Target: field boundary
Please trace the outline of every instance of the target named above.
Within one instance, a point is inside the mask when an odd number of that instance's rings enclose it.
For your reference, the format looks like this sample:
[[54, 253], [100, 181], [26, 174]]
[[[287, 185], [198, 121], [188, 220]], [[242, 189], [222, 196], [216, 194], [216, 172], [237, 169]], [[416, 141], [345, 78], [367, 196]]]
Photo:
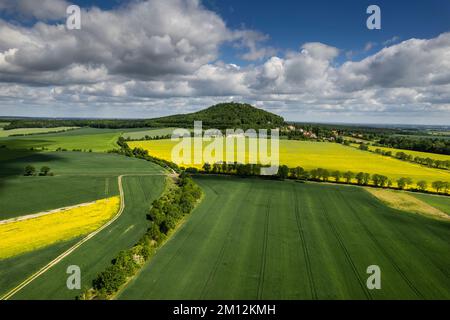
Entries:
[[102, 200], [104, 199], [99, 199], [92, 201], [78, 204], [70, 206], [63, 207], [47, 211], [21, 216], [3, 220], [0, 220], [0, 225], [15, 222], [27, 220], [51, 214], [57, 213], [68, 210], [86, 206], [93, 204], [97, 201]]
[[437, 208], [407, 193], [404, 193], [400, 191], [388, 190], [378, 189], [380, 190], [365, 188], [365, 190], [388, 207], [404, 212], [418, 214], [427, 217], [446, 221], [450, 221], [450, 216], [444, 212]]
[[155, 176], [166, 175], [165, 173], [155, 174], [126, 174], [118, 176], [118, 184], [120, 196], [120, 206], [119, 210], [116, 215], [102, 226], [85, 237], [57, 257], [39, 270], [30, 276], [18, 285], [12, 289], [4, 295], [0, 297], [0, 300], [7, 300], [9, 299], [37, 278], [43, 274], [61, 261], [86, 242], [92, 238], [103, 230], [109, 226], [120, 217], [125, 208], [125, 200], [122, 183], [122, 178], [126, 176]]

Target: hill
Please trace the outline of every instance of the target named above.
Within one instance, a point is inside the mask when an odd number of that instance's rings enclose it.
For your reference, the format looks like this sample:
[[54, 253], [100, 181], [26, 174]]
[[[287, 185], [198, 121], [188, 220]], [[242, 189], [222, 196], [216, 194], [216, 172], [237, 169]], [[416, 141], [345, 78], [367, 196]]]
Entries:
[[154, 122], [161, 126], [170, 126], [174, 127], [179, 126], [187, 126], [192, 127], [194, 121], [202, 121], [204, 127], [223, 129], [228, 128], [273, 128], [278, 127], [284, 124], [284, 119], [281, 117], [272, 113], [256, 108], [248, 104], [244, 104], [231, 102], [232, 103], [220, 103], [203, 110], [193, 113], [176, 115], [154, 119]]
[[185, 114], [181, 114], [151, 119], [81, 119], [21, 119], [13, 120], [3, 129], [8, 130], [18, 128], [43, 128], [67, 126], [71, 126], [101, 128], [129, 128], [152, 127], [193, 127], [194, 121], [202, 121], [205, 128], [215, 128], [219, 129], [232, 128], [240, 128], [244, 129], [251, 128], [273, 128], [278, 127], [284, 124], [284, 119], [277, 115], [254, 107], [248, 104], [232, 103], [221, 103], [197, 112]]

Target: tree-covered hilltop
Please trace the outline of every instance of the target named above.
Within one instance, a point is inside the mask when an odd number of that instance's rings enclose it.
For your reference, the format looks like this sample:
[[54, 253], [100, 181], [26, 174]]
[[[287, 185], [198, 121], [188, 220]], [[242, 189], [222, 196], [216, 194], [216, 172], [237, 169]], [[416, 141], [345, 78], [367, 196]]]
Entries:
[[220, 103], [200, 111], [188, 114], [176, 115], [154, 119], [155, 122], [163, 126], [189, 126], [189, 127], [193, 126], [194, 121], [203, 121], [203, 127], [210, 128], [224, 129], [229, 128], [240, 128], [244, 129], [251, 128], [276, 128], [284, 125], [284, 119], [281, 117], [272, 113], [256, 108], [248, 104], [236, 103], [233, 102], [229, 103]]
[[233, 102], [229, 103], [221, 103], [200, 111], [192, 113], [175, 115], [151, 119], [47, 119], [19, 119], [13, 120], [3, 129], [6, 130], [20, 128], [48, 128], [66, 126], [70, 126], [119, 129], [124, 128], [163, 127], [179, 127], [188, 128], [193, 127], [194, 121], [203, 121], [203, 128], [215, 128], [219, 129], [234, 128], [240, 128], [244, 129], [251, 128], [273, 128], [282, 126], [284, 123], [284, 119], [277, 115], [254, 107], [248, 104], [236, 103]]

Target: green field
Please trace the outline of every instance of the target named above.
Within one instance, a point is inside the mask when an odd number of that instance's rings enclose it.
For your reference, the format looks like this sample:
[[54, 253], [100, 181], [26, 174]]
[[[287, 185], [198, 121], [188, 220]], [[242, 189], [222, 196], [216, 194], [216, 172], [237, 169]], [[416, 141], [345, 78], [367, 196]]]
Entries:
[[[79, 127], [54, 127], [52, 128], [23, 128], [7, 130], [0, 130], [0, 137], [7, 137], [13, 135], [30, 135], [41, 134], [59, 132], [77, 129]], [[0, 123], [0, 127], [1, 129], [1, 125]]]
[[160, 136], [164, 136], [172, 134], [172, 133], [175, 128], [163, 128], [159, 129], [149, 129], [140, 131], [128, 132], [124, 132], [123, 137], [127, 139], [132, 139], [136, 140], [144, 138], [147, 136], [151, 137]]
[[414, 194], [410, 194], [413, 196], [424, 202], [428, 203], [430, 205], [439, 209], [449, 215], [450, 215], [450, 197], [433, 195], [416, 193]]
[[0, 138], [0, 145], [4, 145], [11, 149], [19, 149], [40, 148], [44, 147], [50, 150], [55, 150], [59, 148], [70, 150], [77, 149], [87, 150], [91, 149], [92, 151], [103, 152], [112, 149], [117, 148], [116, 141], [123, 131], [124, 130], [111, 129], [80, 128], [82, 129], [72, 130], [66, 132], [43, 134], [27, 136]]
[[[115, 154], [72, 152], [42, 152], [36, 153], [15, 151], [0, 149], [0, 209], [0, 220], [22, 215], [29, 214], [100, 199], [118, 194], [117, 183], [117, 176], [121, 174], [156, 172], [155, 170], [163, 171], [151, 163], [142, 160], [120, 156]], [[26, 177], [22, 176], [23, 168], [30, 163], [38, 169], [43, 166], [49, 166], [55, 175], [51, 177]]]
[[[119, 252], [134, 245], [149, 226], [145, 216], [152, 201], [158, 197], [163, 190], [164, 176], [132, 176], [123, 178], [126, 208], [117, 221], [84, 244], [59, 263], [16, 294], [13, 299], [72, 299], [85, 289], [90, 287], [92, 281], [98, 273], [102, 271]], [[39, 258], [39, 252], [34, 252], [36, 256], [20, 256], [13, 259], [14, 265], [18, 267], [11, 271], [6, 267], [12, 264], [9, 260], [0, 261], [0, 273], [9, 279], [11, 273], [16, 281], [4, 280], [9, 286], [0, 285], [0, 291], [4, 293], [16, 285], [28, 275], [38, 270], [41, 264], [49, 262]], [[65, 271], [69, 265], [78, 265], [82, 272], [82, 290], [68, 290], [66, 286], [67, 275]], [[69, 242], [64, 245], [56, 245], [45, 250], [52, 252], [47, 253], [48, 257], [54, 258], [70, 246]], [[24, 263], [29, 260], [38, 262], [30, 265]], [[155, 172], [160, 171], [155, 165]]]
[[[394, 181], [401, 177], [409, 177], [415, 182], [422, 180], [427, 181], [429, 186], [435, 180], [450, 181], [450, 172], [446, 170], [435, 169], [368, 152], [345, 146], [336, 143], [284, 140], [280, 140], [280, 164], [284, 164], [290, 167], [300, 166], [307, 170], [315, 169], [320, 167], [331, 170], [339, 170], [343, 172], [349, 170], [356, 173], [360, 171], [372, 174], [376, 173], [386, 175]], [[165, 140], [137, 141], [128, 143], [131, 148], [136, 147], [140, 147], [149, 151], [149, 154], [162, 159], [171, 160], [171, 152], [177, 141]], [[188, 164], [178, 163], [182, 165], [190, 166]]]
[[[406, 214], [387, 207], [361, 188], [342, 186], [219, 177], [210, 176], [196, 179], [206, 193], [206, 197], [184, 225], [117, 298], [122, 299], [390, 299], [450, 299], [450, 280], [448, 271], [450, 242], [450, 224], [412, 214]], [[366, 267], [376, 264], [382, 269], [382, 290], [367, 290], [366, 285]]]

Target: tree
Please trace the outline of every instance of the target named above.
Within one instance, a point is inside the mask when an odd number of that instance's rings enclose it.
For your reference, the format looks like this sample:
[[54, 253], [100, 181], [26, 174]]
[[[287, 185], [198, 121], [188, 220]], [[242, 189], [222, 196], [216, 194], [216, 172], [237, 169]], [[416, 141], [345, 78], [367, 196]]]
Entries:
[[226, 162], [223, 162], [221, 166], [222, 173], [228, 173], [228, 167]]
[[35, 167], [30, 165], [27, 165], [24, 170], [24, 175], [27, 176], [31, 176], [35, 175], [36, 171]]
[[440, 181], [435, 181], [433, 182], [432, 183], [432, 187], [437, 190], [435, 191], [438, 192], [444, 187], [444, 182]]
[[322, 172], [321, 177], [322, 177], [324, 181], [328, 181], [328, 180], [330, 176], [330, 174], [328, 170], [327, 169], [323, 169]]
[[389, 179], [388, 178], [387, 176], [382, 175], [381, 174], [379, 178], [380, 180], [380, 186], [383, 187], [387, 184], [388, 184]]
[[372, 177], [373, 184], [376, 186], [379, 186], [380, 184], [380, 175], [376, 174], [373, 174]]
[[446, 194], [450, 186], [449, 182], [443, 182], [443, 186], [442, 186], [444, 190], [444, 191]]
[[205, 164], [204, 162], [203, 168], [206, 173], [209, 173], [210, 169], [211, 171], [211, 166], [210, 164], [206, 162]]
[[363, 177], [362, 181], [364, 185], [367, 185], [369, 183], [370, 179], [370, 174], [368, 173], [363, 173]]
[[343, 174], [343, 175], [346, 181], [346, 183], [350, 183], [352, 181], [350, 180], [354, 178], [354, 173], [350, 171], [348, 171]]
[[221, 164], [219, 163], [214, 163], [213, 165], [212, 172], [215, 173], [220, 173], [221, 168]]
[[50, 171], [50, 167], [46, 166], [42, 166], [44, 167], [41, 167], [39, 175], [43, 176], [47, 176], [48, 175]]
[[281, 165], [278, 170], [278, 177], [281, 179], [286, 179], [288, 176], [289, 172], [289, 168], [285, 165]]
[[365, 151], [369, 150], [369, 148], [367, 144], [361, 143], [359, 147], [360, 150], [364, 150]]
[[357, 184], [361, 185], [362, 183], [363, 185], [364, 177], [364, 173], [362, 172], [358, 172], [360, 173], [356, 174], [355, 178], [357, 179]]
[[152, 222], [150, 226], [147, 231], [147, 234], [150, 238], [158, 243], [161, 239], [161, 233], [159, 227], [156, 223]]
[[333, 176], [336, 182], [339, 182], [342, 176], [340, 171], [338, 170], [332, 172], [332, 176]]
[[401, 177], [401, 178], [397, 180], [397, 184], [400, 189], [403, 189], [409, 185], [412, 184], [412, 179], [408, 177]]
[[417, 186], [419, 190], [424, 191], [427, 189], [427, 182], [425, 180], [421, 180], [417, 182]]
[[305, 170], [301, 167], [298, 166], [294, 168], [290, 168], [290, 171], [291, 177], [295, 179], [299, 179], [303, 177], [305, 172]]
[[405, 184], [407, 188], [409, 184], [410, 186], [413, 182], [411, 178], [407, 177], [405, 179]]
[[317, 169], [313, 169], [310, 171], [310, 175], [311, 179], [316, 180], [318, 176], [318, 171]]

